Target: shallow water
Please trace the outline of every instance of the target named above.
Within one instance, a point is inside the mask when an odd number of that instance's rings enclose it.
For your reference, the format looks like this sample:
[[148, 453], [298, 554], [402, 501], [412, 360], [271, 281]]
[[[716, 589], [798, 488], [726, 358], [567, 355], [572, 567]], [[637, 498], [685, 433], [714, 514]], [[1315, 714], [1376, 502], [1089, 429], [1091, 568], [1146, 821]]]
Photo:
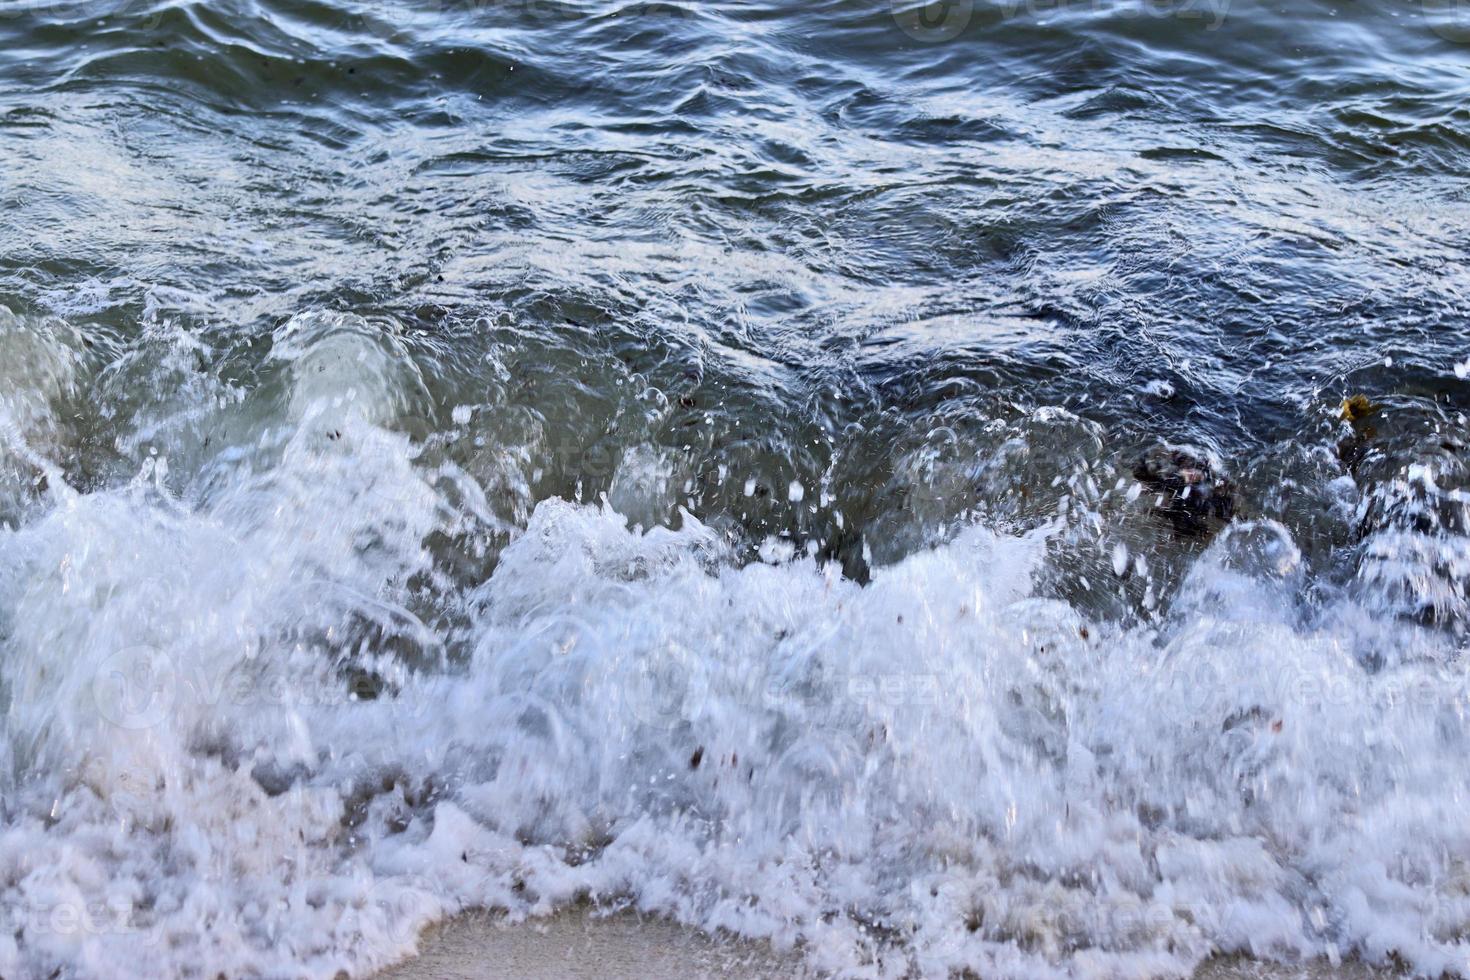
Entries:
[[[469, 906], [537, 913], [587, 899], [796, 947], [812, 968], [854, 976], [1180, 976], [1213, 953], [1470, 972], [1470, 695], [1464, 670], [1470, 610], [1470, 330], [1470, 20], [1454, 2], [1181, 0], [1149, 3], [609, 2], [602, 0], [12, 0], [0, 9], [0, 859], [0, 972], [7, 976], [308, 975], [367, 972], [410, 953], [420, 926]], [[1175, 445], [1234, 485], [1234, 521], [1180, 522], [1133, 474], [1140, 452]], [[1347, 422], [1340, 406], [1357, 393], [1373, 406]]]

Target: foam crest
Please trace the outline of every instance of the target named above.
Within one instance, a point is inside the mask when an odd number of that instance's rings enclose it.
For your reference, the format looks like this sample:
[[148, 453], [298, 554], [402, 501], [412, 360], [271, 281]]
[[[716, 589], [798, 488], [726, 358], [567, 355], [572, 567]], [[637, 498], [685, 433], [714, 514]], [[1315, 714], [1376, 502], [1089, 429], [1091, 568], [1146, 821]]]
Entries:
[[84, 370], [82, 337], [68, 324], [60, 319], [19, 316], [0, 304], [0, 519], [11, 518], [39, 488], [55, 478], [54, 466], [63, 437], [57, 414], [67, 399], [75, 395]]
[[292, 416], [299, 421], [308, 420], [312, 427], [329, 430], [350, 418], [381, 424], [396, 420], [429, 401], [422, 377], [392, 322], [368, 320], [354, 314], [315, 312], [294, 316], [274, 332], [270, 360], [286, 365], [291, 378], [289, 405]]
[[[286, 368], [238, 399], [207, 375], [117, 438], [122, 447], [177, 444], [195, 460], [173, 469], [166, 451], [147, 455], [134, 478], [112, 488], [57, 496], [46, 511], [0, 535], [0, 642], [5, 650], [5, 820], [0, 837], [0, 903], [28, 913], [23, 942], [0, 946], [0, 970], [101, 975], [123, 954], [159, 973], [189, 961], [223, 971], [320, 975], [373, 968], [411, 952], [420, 927], [466, 906], [537, 916], [586, 897], [799, 947], [810, 965], [843, 975], [1162, 976], [1183, 974], [1217, 951], [1290, 961], [1351, 956], [1431, 972], [1464, 967], [1470, 843], [1458, 811], [1470, 779], [1444, 763], [1468, 750], [1455, 633], [1403, 617], [1400, 594], [1360, 574], [1348, 588], [1325, 589], [1285, 524], [1238, 519], [1195, 554], [1149, 618], [1128, 619], [1058, 597], [1058, 573], [1132, 575], [1134, 553], [1118, 558], [1107, 508], [1131, 505], [1125, 481], [1100, 487], [1103, 468], [1073, 467], [1058, 516], [1009, 522], [1024, 532], [959, 521], [944, 541], [874, 567], [862, 585], [802, 549], [772, 546], [751, 562], [738, 535], [683, 510], [669, 527], [620, 512], [666, 499], [654, 451], [629, 450], [614, 502], [541, 501], [519, 532], [496, 525], [474, 480], [400, 430], [419, 377], [409, 352], [358, 319], [304, 318], [275, 338]], [[478, 580], [455, 576], [444, 552], [489, 526], [509, 542]], [[151, 359], [163, 376], [187, 378], [201, 356], [187, 333], [163, 329], [153, 339], [180, 359]], [[1365, 540], [1388, 553], [1413, 516], [1391, 516]], [[101, 379], [113, 386], [151, 360], [137, 350]], [[87, 910], [87, 929], [56, 924], [54, 910]]]

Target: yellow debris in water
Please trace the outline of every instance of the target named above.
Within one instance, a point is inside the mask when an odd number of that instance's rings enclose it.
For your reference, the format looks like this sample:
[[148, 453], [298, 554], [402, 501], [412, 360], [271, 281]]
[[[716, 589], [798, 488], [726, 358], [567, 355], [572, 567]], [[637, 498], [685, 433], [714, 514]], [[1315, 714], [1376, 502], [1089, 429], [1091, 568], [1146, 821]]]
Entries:
[[1341, 418], [1350, 422], [1356, 422], [1377, 412], [1378, 406], [1372, 403], [1366, 395], [1356, 394], [1345, 399], [1341, 406]]

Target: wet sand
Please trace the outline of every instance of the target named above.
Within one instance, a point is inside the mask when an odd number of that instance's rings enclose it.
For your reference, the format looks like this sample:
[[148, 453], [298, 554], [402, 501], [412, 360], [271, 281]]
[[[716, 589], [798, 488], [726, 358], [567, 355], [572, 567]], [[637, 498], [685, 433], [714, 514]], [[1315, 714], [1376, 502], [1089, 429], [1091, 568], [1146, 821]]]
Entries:
[[378, 980], [627, 980], [688, 980], [735, 977], [763, 980], [799, 976], [802, 970], [799, 958], [779, 953], [768, 944], [725, 937], [715, 938], [668, 921], [629, 914], [594, 917], [585, 910], [570, 910], [545, 919], [510, 926], [489, 913], [465, 913], [429, 931], [422, 942], [421, 955], [379, 974]]
[[[744, 978], [748, 980], [777, 980], [804, 975], [798, 956], [780, 953], [767, 944], [724, 937], [715, 938], [665, 920], [644, 918], [631, 914], [595, 917], [580, 909], [529, 923], [508, 925], [489, 913], [468, 913], [433, 929], [424, 938], [421, 955], [378, 974], [378, 980], [694, 980], [698, 978]], [[1324, 962], [1288, 968], [1233, 957], [1209, 961], [1196, 972], [1192, 980], [1368, 980], [1392, 975], [1349, 962], [1335, 968]]]

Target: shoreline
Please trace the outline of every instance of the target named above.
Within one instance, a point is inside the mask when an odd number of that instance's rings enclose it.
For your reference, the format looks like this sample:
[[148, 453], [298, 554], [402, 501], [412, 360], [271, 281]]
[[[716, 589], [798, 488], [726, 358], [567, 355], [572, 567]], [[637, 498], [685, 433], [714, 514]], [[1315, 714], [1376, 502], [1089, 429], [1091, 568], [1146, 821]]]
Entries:
[[[588, 908], [572, 908], [542, 919], [510, 924], [494, 912], [474, 911], [459, 914], [425, 930], [416, 956], [370, 975], [374, 980], [699, 980], [737, 977], [743, 980], [780, 980], [810, 975], [797, 953], [782, 953], [766, 942], [725, 935], [713, 936], [671, 921], [627, 912], [597, 917]], [[1192, 980], [1381, 980], [1396, 974], [1352, 961], [1335, 966], [1325, 961], [1293, 965], [1274, 964], [1235, 955], [1206, 960], [1192, 975]]]
[[799, 955], [779, 952], [768, 943], [725, 935], [715, 936], [663, 919], [625, 912], [602, 916], [585, 907], [573, 907], [544, 918], [509, 924], [497, 912], [467, 911], [428, 928], [420, 938], [420, 953], [370, 976], [375, 980], [617, 980], [697, 980], [738, 977], [754, 980], [779, 980], [806, 975]]

